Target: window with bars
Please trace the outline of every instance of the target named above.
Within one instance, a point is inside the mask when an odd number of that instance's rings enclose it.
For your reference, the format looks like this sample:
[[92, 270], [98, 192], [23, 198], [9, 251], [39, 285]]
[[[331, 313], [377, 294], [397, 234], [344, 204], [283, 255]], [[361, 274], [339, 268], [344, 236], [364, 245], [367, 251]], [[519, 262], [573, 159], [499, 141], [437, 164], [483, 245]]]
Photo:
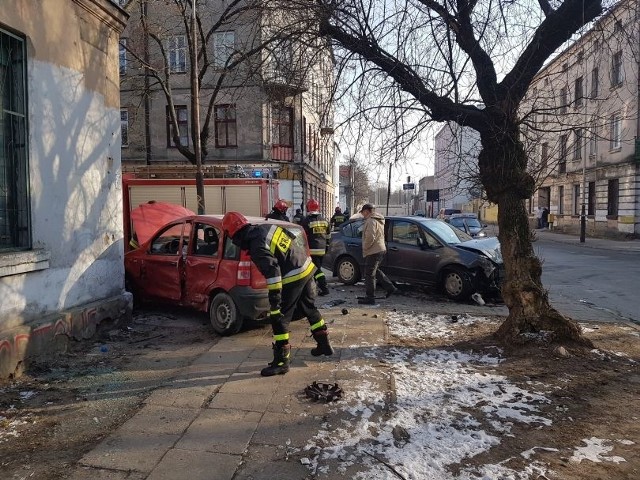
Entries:
[[127, 108], [122, 108], [120, 112], [121, 118], [121, 147], [129, 147], [129, 141], [128, 137], [129, 133], [129, 116]]
[[215, 110], [215, 142], [216, 148], [222, 148], [237, 147], [237, 133], [236, 110], [235, 105], [227, 104], [223, 105], [216, 105]]
[[229, 59], [234, 52], [235, 46], [235, 31], [225, 31], [223, 32], [215, 32], [213, 35], [213, 66], [218, 69], [225, 68]]
[[28, 146], [26, 88], [26, 52], [24, 38], [15, 35], [0, 29], [0, 250], [27, 249], [31, 247], [31, 230], [29, 210], [29, 183], [27, 150]]
[[[183, 146], [189, 146], [188, 119], [188, 111], [185, 105], [175, 105], [175, 111], [177, 119], [178, 129], [178, 133], [180, 140], [180, 144]], [[170, 107], [166, 106], [167, 136], [167, 145], [169, 148], [178, 146], [174, 139], [175, 132], [170, 113]]]
[[178, 35], [170, 38], [167, 41], [166, 49], [167, 53], [167, 60], [170, 71], [174, 73], [184, 73], [187, 69], [187, 41], [185, 35]]

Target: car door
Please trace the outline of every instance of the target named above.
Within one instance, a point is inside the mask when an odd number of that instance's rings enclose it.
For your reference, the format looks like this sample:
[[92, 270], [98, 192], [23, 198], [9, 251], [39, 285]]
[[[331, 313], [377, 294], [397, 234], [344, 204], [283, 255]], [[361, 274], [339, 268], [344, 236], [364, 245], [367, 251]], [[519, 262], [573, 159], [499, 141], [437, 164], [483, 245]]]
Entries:
[[183, 269], [185, 255], [189, 246], [189, 236], [191, 223], [186, 221], [172, 223], [164, 228], [153, 237], [142, 267], [141, 281], [139, 286], [145, 296], [153, 297], [173, 303], [180, 303], [182, 299]]
[[356, 260], [360, 266], [364, 266], [364, 260], [362, 254], [362, 231], [364, 223], [364, 220], [356, 220], [342, 228], [342, 239], [344, 243], [344, 247], [347, 254], [348, 254]]
[[222, 252], [222, 233], [220, 229], [210, 223], [196, 222], [193, 231], [193, 237], [186, 256], [184, 271], [184, 292], [185, 302], [195, 305], [206, 304], [209, 298], [209, 294], [218, 277]]
[[[426, 284], [431, 285], [434, 281], [438, 255], [437, 248], [431, 248], [428, 241], [427, 233], [418, 222], [405, 219], [391, 220], [387, 233], [387, 253], [383, 267], [383, 271], [396, 279], [411, 283]], [[439, 245], [431, 236], [431, 241]]]

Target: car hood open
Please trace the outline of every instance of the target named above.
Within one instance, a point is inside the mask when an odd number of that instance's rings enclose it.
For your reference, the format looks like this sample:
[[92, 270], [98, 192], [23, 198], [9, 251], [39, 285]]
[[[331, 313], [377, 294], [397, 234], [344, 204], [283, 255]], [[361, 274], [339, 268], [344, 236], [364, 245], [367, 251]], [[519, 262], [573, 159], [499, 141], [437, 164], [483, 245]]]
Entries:
[[132, 210], [130, 216], [137, 239], [139, 244], [146, 242], [156, 231], [164, 225], [176, 219], [188, 216], [195, 215], [195, 213], [188, 209], [179, 205], [163, 202], [151, 202], [142, 204]]
[[503, 260], [499, 241], [497, 237], [488, 237], [486, 238], [469, 240], [454, 246], [471, 251], [478, 252], [483, 254], [497, 264], [502, 264]]

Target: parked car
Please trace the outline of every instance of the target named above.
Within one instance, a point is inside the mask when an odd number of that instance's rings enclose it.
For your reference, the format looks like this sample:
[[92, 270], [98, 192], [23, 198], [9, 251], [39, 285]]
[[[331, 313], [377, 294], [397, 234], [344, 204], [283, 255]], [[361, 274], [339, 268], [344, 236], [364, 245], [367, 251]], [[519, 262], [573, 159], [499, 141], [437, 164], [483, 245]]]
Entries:
[[437, 218], [443, 220], [448, 220], [452, 214], [457, 214], [462, 213], [460, 209], [448, 208], [441, 208], [438, 214]]
[[474, 238], [482, 238], [487, 236], [487, 234], [484, 230], [488, 226], [485, 224], [481, 224], [476, 214], [470, 213], [461, 213], [459, 214], [452, 214], [447, 221], [451, 225], [464, 231]]
[[[406, 217], [387, 217], [385, 224], [385, 238], [387, 246], [387, 253], [381, 267], [382, 271], [393, 281], [420, 285], [443, 290], [447, 296], [455, 300], [467, 300], [474, 292], [498, 298], [504, 274], [504, 269], [499, 242], [495, 237], [476, 239], [441, 220], [410, 216]], [[333, 232], [328, 252], [324, 259], [324, 268], [329, 269], [343, 283], [351, 285], [361, 280], [364, 267], [362, 252], [362, 219], [354, 219], [342, 225], [338, 232]]]
[[[136, 302], [150, 301], [194, 308], [208, 313], [213, 329], [222, 336], [238, 333], [246, 319], [258, 320], [266, 317], [269, 307], [266, 280], [251, 260], [246, 251], [241, 251], [222, 231], [222, 215], [192, 215], [171, 221], [159, 229], [136, 249], [127, 253], [124, 258], [127, 290], [133, 294]], [[251, 224], [274, 223], [281, 225], [295, 235], [295, 241], [308, 250], [306, 237], [302, 228], [292, 223], [253, 217], [247, 217]], [[141, 231], [141, 227], [133, 225], [136, 231]]]

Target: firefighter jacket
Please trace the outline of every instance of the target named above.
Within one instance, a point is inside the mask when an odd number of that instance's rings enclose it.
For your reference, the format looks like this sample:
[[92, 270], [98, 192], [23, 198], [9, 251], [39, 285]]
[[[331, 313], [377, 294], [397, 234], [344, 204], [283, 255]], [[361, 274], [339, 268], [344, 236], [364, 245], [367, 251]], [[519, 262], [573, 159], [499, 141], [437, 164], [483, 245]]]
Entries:
[[286, 215], [282, 213], [277, 210], [273, 209], [265, 218], [268, 219], [272, 219], [284, 221], [288, 222], [289, 220], [290, 219]]
[[331, 227], [335, 228], [336, 229], [343, 223], [348, 219], [344, 213], [336, 213], [331, 217], [330, 222]]
[[321, 256], [326, 254], [327, 236], [329, 232], [329, 223], [319, 214], [309, 214], [303, 219], [301, 223], [306, 233], [310, 251], [312, 256]]
[[243, 236], [239, 245], [243, 249], [248, 250], [251, 259], [266, 279], [271, 309], [276, 310], [280, 308], [281, 296], [281, 291], [284, 285], [304, 280], [316, 272], [316, 268], [303, 245], [295, 241], [296, 236], [281, 226], [270, 224], [253, 225], [243, 231]]

